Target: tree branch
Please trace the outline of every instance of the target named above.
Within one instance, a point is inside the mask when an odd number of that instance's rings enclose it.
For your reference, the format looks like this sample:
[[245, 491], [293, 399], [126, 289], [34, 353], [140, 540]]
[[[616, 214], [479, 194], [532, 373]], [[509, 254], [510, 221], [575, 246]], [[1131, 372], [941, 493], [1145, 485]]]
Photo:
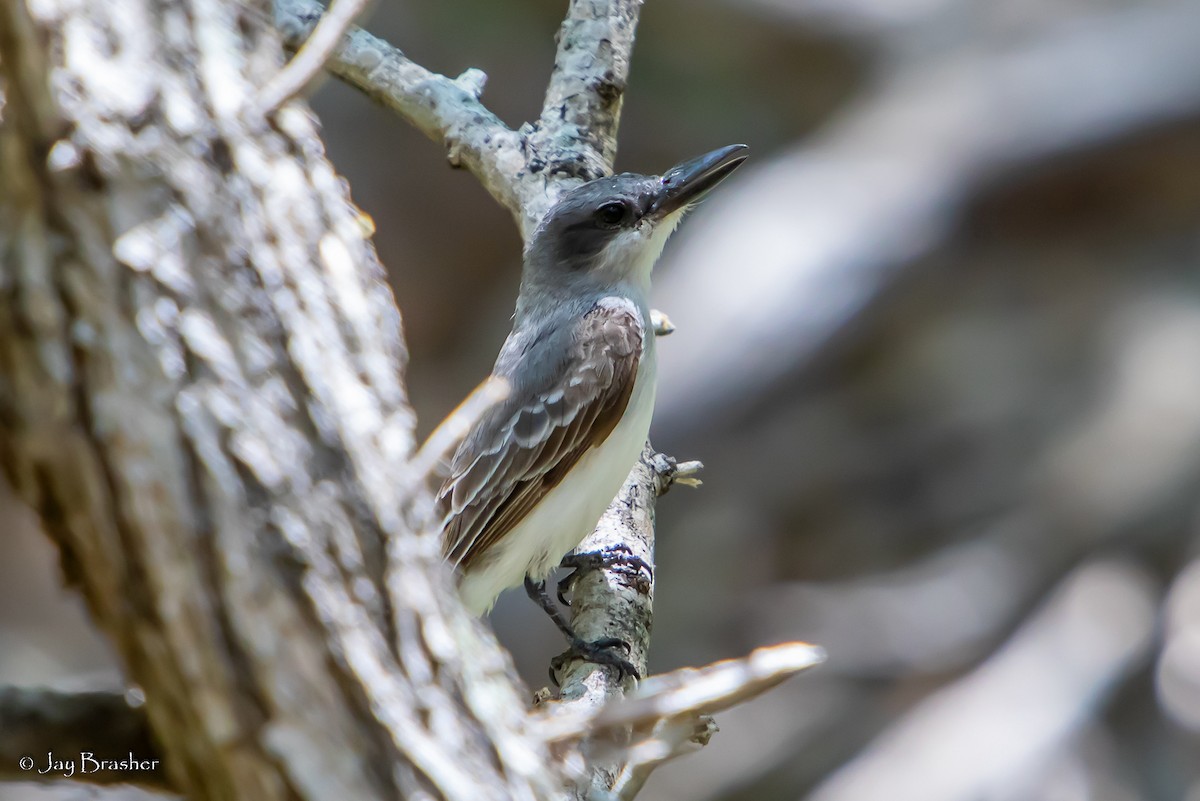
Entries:
[[[402, 116], [427, 137], [444, 145], [452, 166], [465, 168], [477, 177], [488, 192], [515, 217], [523, 232], [526, 228], [524, 202], [518, 177], [525, 168], [522, 140], [479, 101], [485, 79], [481, 72], [471, 69], [457, 81], [428, 70], [408, 59], [399, 49], [361, 29], [351, 27], [326, 65], [330, 72]], [[323, 6], [310, 0], [274, 0], [275, 22], [288, 48], [301, 48], [325, 13]]]
[[[576, 789], [576, 798], [587, 799], [614, 793], [620, 798], [632, 798], [658, 764], [705, 745], [716, 727], [707, 715], [756, 696], [799, 671], [823, 661], [823, 651], [807, 644], [790, 643], [756, 651], [746, 658], [649, 678], [635, 687], [630, 679], [620, 684], [613, 669], [577, 659], [567, 662], [560, 671], [561, 687], [557, 704], [543, 704], [548, 719], [546, 735], [550, 740], [584, 739], [588, 771]], [[576, 548], [576, 554], [623, 552], [626, 557], [643, 561], [650, 569], [619, 564], [580, 568], [572, 578], [572, 627], [583, 640], [615, 638], [629, 644], [628, 660], [645, 676], [652, 620], [655, 501], [675, 483], [694, 483], [699, 462], [677, 463], [646, 444], [640, 460], [593, 533]]]
[[[629, 644], [628, 660], [645, 676], [651, 626], [654, 579], [654, 510], [657, 497], [667, 491], [672, 480], [673, 462], [657, 452], [647, 443], [638, 462], [593, 532], [575, 550], [576, 554], [622, 552], [632, 559], [641, 559], [650, 569], [630, 567], [624, 564], [578, 569], [572, 578], [571, 626], [583, 640], [593, 641], [605, 638], [617, 638]], [[559, 676], [562, 700], [597, 707], [621, 693], [621, 685], [615, 681], [614, 670], [575, 658], [564, 665]]]
[[[572, 0], [558, 37], [556, 60], [540, 119], [513, 132], [479, 101], [486, 76], [474, 68], [453, 80], [413, 63], [399, 49], [360, 29], [352, 27], [326, 65], [332, 73], [405, 118], [430, 139], [444, 144], [450, 165], [468, 169], [503, 207], [512, 213], [523, 236], [527, 240], [546, 211], [562, 193], [584, 181], [612, 173], [617, 146], [616, 137], [641, 0]], [[288, 48], [301, 48], [326, 10], [313, 0], [274, 0], [275, 20]]]
[[547, 170], [587, 181], [611, 173], [615, 162], [618, 125], [642, 0], [572, 0], [557, 37], [558, 44], [554, 71], [550, 79], [541, 116], [531, 140], [534, 152], [530, 160], [532, 171]]
[[704, 746], [716, 728], [709, 716], [760, 695], [790, 677], [825, 661], [823, 649], [804, 643], [793, 642], [757, 649], [744, 658], [720, 661], [701, 668], [687, 668], [645, 679], [628, 698], [572, 701], [542, 706], [542, 727], [548, 739], [558, 742], [580, 742], [591, 769], [591, 783], [578, 786], [575, 796], [581, 799], [603, 797], [607, 791], [622, 799], [633, 798], [656, 766]]

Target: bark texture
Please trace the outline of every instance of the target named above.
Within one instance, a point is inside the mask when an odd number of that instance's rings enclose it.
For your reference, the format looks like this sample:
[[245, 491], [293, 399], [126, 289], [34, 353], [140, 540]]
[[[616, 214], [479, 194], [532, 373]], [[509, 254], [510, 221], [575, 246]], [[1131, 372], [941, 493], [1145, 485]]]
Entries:
[[280, 51], [266, 6], [195, 0], [51, 1], [0, 6], [0, 57], [4, 77], [0, 158], [0, 461], [17, 492], [36, 509], [61, 551], [65, 575], [83, 590], [97, 622], [112, 637], [131, 678], [145, 689], [149, 719], [165, 753], [171, 782], [191, 798], [546, 798], [561, 785], [543, 745], [526, 731], [524, 708], [502, 651], [453, 601], [435, 541], [409, 524], [420, 478], [408, 473], [413, 421], [401, 381], [405, 356], [398, 313], [358, 213], [325, 157], [311, 117], [295, 103], [265, 117], [256, 103], [257, 90], [280, 68]]
[[[280, 104], [311, 71], [301, 62], [281, 75], [280, 45], [267, 7], [212, 0], [43, 0], [0, 6], [0, 465], [59, 546], [67, 580], [79, 586], [146, 699], [144, 713], [113, 694], [0, 693], [0, 718], [19, 728], [0, 737], [0, 754], [34, 743], [74, 743], [63, 727], [93, 732], [99, 708], [124, 735], [110, 746], [138, 743], [167, 769], [137, 778], [199, 799], [370, 798], [474, 799], [631, 798], [654, 766], [704, 743], [712, 728], [707, 716], [820, 661], [819, 650], [794, 643], [707, 668], [655, 678], [618, 704], [626, 689], [610, 672], [577, 662], [565, 665], [562, 698], [530, 715], [504, 652], [457, 601], [430, 519], [426, 479], [444, 443], [438, 435], [414, 456], [413, 419], [403, 387], [405, 352], [398, 313], [367, 234], [370, 226], [325, 158], [313, 121], [301, 103]], [[473, 70], [453, 81], [426, 71], [359, 30], [349, 32], [332, 66], [446, 143], [452, 162], [472, 169], [528, 233], [561, 191], [609, 171], [639, 2], [571, 2], [542, 116], [514, 133], [477, 104], [484, 76]], [[624, 637], [644, 673], [654, 576], [614, 568], [581, 576], [574, 610], [580, 633]], [[654, 498], [685, 471], [648, 449], [587, 548], [622, 546], [651, 561]], [[321, 16], [298, 0], [278, 0], [274, 19], [295, 47]]]

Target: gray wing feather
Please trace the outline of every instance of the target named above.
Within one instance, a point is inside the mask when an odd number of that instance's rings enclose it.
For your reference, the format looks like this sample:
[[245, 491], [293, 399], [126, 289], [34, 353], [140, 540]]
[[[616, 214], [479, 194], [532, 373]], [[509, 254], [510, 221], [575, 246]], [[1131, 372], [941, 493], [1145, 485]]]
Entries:
[[521, 521], [587, 451], [603, 442], [623, 415], [635, 382], [644, 336], [640, 315], [630, 307], [598, 303], [574, 323], [537, 340], [514, 364], [541, 359], [547, 366], [538, 377], [526, 375], [528, 370], [511, 369], [506, 377], [514, 384], [510, 396], [481, 419], [461, 445], [452, 461], [451, 474], [437, 495], [445, 521], [443, 550], [453, 563], [465, 568]]

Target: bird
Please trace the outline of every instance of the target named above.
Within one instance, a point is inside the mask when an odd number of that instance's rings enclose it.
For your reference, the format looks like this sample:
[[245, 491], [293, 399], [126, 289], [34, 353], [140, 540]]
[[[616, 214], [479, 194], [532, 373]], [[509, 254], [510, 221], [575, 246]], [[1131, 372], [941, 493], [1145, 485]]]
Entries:
[[[738, 144], [720, 148], [677, 165], [660, 176], [625, 173], [591, 180], [564, 194], [544, 215], [526, 246], [512, 328], [495, 361], [491, 378], [505, 381], [507, 394], [478, 417], [456, 450], [436, 500], [442, 523], [442, 553], [457, 570], [460, 599], [474, 615], [486, 614], [503, 591], [525, 584], [532, 597], [538, 588], [548, 613], [543, 580], [594, 528], [634, 466], [647, 440], [656, 392], [656, 352], [649, 303], [651, 272], [668, 238], [688, 210], [748, 158], [748, 147]], [[570, 639], [577, 640], [560, 617], [554, 620]]]

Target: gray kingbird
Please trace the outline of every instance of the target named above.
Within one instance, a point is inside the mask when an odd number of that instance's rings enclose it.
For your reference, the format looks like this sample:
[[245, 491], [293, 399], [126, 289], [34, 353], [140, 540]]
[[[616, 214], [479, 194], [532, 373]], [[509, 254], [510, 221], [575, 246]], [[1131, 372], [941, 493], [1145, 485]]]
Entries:
[[567, 193], [546, 214], [527, 245], [512, 330], [499, 353], [492, 375], [508, 382], [508, 396], [483, 414], [459, 446], [437, 498], [444, 523], [443, 551], [460, 572], [460, 594], [465, 606], [478, 615], [489, 610], [502, 590], [543, 579], [592, 531], [638, 459], [649, 432], [655, 395], [655, 350], [649, 303], [651, 269], [686, 210], [738, 167], [749, 154], [746, 145], [730, 145], [681, 164], [661, 176], [625, 174], [593, 180]]

